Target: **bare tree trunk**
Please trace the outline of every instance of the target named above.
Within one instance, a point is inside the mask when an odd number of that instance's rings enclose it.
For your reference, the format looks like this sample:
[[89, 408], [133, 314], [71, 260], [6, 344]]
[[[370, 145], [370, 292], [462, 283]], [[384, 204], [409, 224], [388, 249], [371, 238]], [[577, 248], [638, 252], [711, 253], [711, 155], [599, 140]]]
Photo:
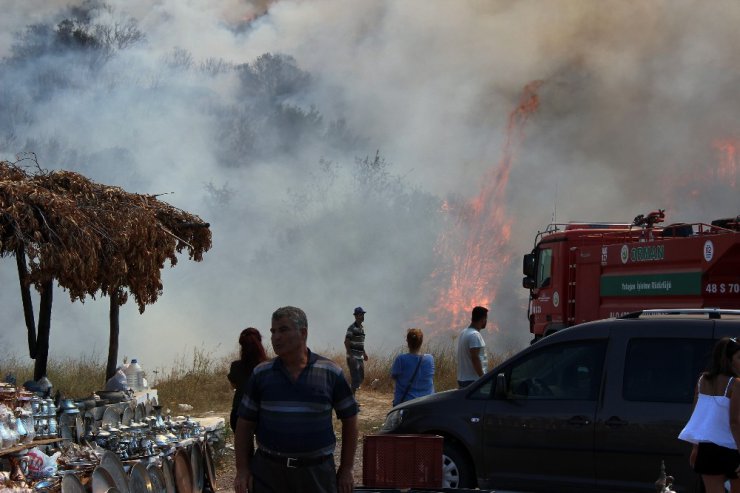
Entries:
[[112, 377], [115, 374], [118, 360], [119, 334], [120, 327], [119, 322], [119, 313], [120, 309], [119, 298], [119, 289], [116, 289], [110, 296], [109, 321], [110, 330], [109, 337], [109, 347], [106, 374], [106, 381]]
[[36, 327], [33, 310], [33, 306], [28, 279], [28, 272], [26, 264], [26, 258], [24, 248], [18, 247], [15, 252], [15, 256], [17, 264], [18, 274], [24, 315], [27, 331], [29, 354], [30, 359], [35, 359], [37, 352], [37, 346]]
[[38, 335], [36, 349], [37, 349], [34, 368], [34, 380], [38, 381], [42, 377], [46, 376], [49, 346], [49, 340], [51, 317], [51, 312], [53, 297], [53, 278], [48, 281], [44, 282], [43, 289], [40, 300], [39, 316]]

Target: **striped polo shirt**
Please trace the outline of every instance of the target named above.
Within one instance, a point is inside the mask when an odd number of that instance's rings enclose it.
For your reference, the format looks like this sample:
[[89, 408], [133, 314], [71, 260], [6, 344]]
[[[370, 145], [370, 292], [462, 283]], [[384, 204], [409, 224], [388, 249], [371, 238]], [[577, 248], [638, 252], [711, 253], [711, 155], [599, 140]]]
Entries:
[[348, 327], [345, 338], [349, 340], [349, 351], [348, 355], [356, 359], [364, 360], [364, 347], [365, 335], [364, 328], [353, 323]]
[[333, 454], [336, 441], [332, 419], [332, 409], [340, 420], [357, 415], [358, 409], [351, 389], [344, 376], [340, 366], [325, 357], [315, 354], [308, 350], [308, 363], [295, 382], [292, 381], [282, 361], [279, 357], [256, 366], [248, 383], [238, 411], [239, 416], [256, 423], [255, 435], [260, 448], [269, 453], [297, 457], [315, 457]]

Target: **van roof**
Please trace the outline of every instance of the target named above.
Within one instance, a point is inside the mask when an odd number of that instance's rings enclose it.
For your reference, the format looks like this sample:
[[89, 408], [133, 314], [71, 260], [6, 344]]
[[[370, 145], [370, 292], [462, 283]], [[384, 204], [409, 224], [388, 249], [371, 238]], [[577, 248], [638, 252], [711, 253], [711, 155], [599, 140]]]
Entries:
[[633, 312], [620, 317], [619, 319], [661, 319], [672, 318], [715, 319], [721, 319], [740, 320], [740, 310], [711, 308], [685, 308], [681, 309], [650, 309]]

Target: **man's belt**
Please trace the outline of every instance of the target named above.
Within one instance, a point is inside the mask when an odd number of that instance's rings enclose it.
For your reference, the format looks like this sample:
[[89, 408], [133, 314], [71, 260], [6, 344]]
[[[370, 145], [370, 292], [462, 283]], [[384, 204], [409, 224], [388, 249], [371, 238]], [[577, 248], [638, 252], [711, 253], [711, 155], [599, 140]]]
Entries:
[[328, 455], [317, 457], [291, 457], [271, 454], [260, 449], [256, 452], [263, 457], [271, 461], [282, 465], [288, 468], [297, 468], [318, 465], [323, 463], [333, 457], [332, 455]]

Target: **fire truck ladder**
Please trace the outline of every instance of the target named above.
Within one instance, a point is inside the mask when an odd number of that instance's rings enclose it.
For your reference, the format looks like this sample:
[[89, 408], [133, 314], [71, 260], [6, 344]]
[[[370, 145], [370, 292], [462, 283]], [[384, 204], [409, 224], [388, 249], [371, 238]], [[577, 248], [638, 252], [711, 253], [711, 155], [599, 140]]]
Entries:
[[575, 308], [576, 298], [575, 294], [576, 286], [576, 268], [577, 248], [573, 247], [569, 249], [568, 260], [567, 289], [566, 325], [570, 326], [575, 324]]

